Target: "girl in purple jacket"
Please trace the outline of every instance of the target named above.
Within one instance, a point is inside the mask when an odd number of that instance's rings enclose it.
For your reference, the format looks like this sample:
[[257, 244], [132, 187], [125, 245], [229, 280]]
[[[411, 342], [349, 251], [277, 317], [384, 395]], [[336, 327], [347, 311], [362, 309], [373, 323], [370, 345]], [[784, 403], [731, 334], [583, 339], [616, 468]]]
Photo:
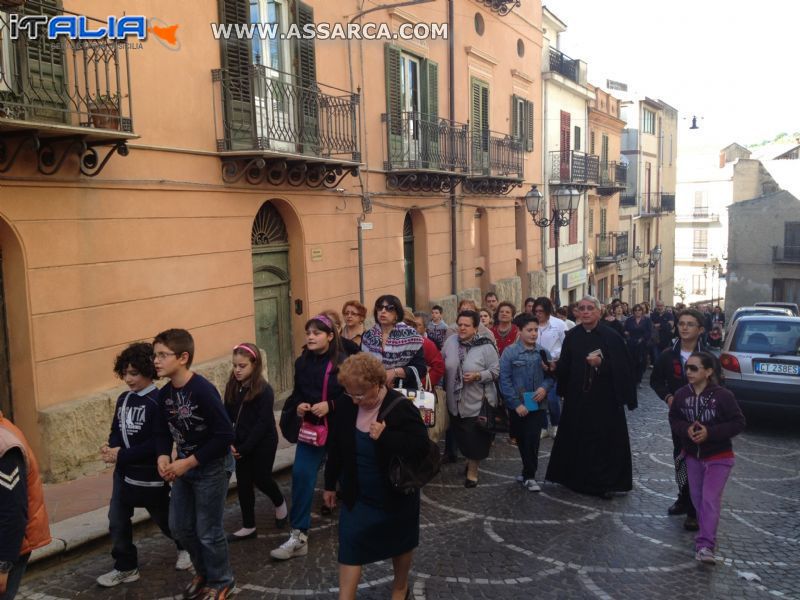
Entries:
[[744, 429], [745, 419], [732, 393], [719, 385], [720, 376], [718, 362], [714, 356], [706, 352], [695, 352], [688, 359], [685, 366], [686, 377], [689, 383], [675, 393], [669, 413], [669, 418], [672, 430], [681, 442], [686, 462], [691, 498], [697, 512], [699, 531], [695, 539], [696, 560], [715, 565], [716, 559], [714, 553], [722, 493], [735, 461], [731, 439]]

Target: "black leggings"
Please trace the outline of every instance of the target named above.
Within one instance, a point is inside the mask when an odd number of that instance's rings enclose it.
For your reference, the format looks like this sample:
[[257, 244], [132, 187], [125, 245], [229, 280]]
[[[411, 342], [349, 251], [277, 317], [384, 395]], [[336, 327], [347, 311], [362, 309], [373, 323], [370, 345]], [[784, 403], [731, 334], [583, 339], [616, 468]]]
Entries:
[[255, 487], [268, 496], [274, 505], [278, 507], [284, 503], [284, 498], [278, 486], [271, 476], [277, 447], [277, 442], [267, 447], [261, 447], [251, 454], [236, 461], [237, 490], [242, 516], [243, 528], [255, 528]]

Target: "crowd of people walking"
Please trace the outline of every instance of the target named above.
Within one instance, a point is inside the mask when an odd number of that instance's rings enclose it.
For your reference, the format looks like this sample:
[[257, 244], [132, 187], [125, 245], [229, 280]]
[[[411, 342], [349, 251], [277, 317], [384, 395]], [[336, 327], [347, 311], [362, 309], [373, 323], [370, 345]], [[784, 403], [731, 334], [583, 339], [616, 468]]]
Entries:
[[[101, 449], [101, 458], [115, 468], [108, 516], [114, 568], [96, 579], [99, 586], [112, 587], [140, 579], [131, 521], [135, 507], [145, 507], [164, 535], [175, 541], [177, 569], [195, 571], [182, 597], [207, 600], [228, 599], [235, 583], [227, 546], [256, 537], [255, 489], [267, 495], [274, 507], [274, 527], [288, 529], [287, 539], [269, 553], [277, 562], [307, 555], [316, 482], [324, 465], [321, 513], [330, 514], [339, 506], [339, 592], [342, 599], [355, 598], [364, 564], [391, 559], [394, 570], [392, 599], [409, 598], [409, 574], [414, 550], [419, 544], [420, 488], [398, 492], [389, 477], [394, 464], [418, 464], [430, 451], [427, 427], [409, 396], [441, 388], [448, 415], [443, 464], [465, 458], [464, 487], [477, 488], [481, 461], [490, 456], [498, 430], [487, 425], [487, 411], [507, 416], [509, 441], [518, 448], [521, 464], [518, 480], [526, 491], [540, 492], [542, 479], [607, 500], [632, 489], [632, 459], [625, 411], [637, 408], [637, 390], [650, 363], [650, 386], [666, 404], [673, 445], [677, 499], [667, 510], [670, 515], [685, 515], [684, 528], [698, 532], [695, 545], [697, 560], [713, 564], [722, 491], [735, 461], [730, 439], [744, 429], [744, 419], [733, 395], [722, 386], [719, 364], [707, 347], [716, 344], [715, 328], [725, 322], [721, 311], [705, 314], [693, 309], [628, 304], [616, 300], [605, 306], [590, 295], [567, 307], [556, 307], [548, 297], [526, 298], [523, 311], [491, 291], [480, 308], [474, 300], [461, 300], [453, 324], [444, 322], [445, 309], [435, 304], [428, 313], [407, 311], [395, 295], [382, 295], [374, 302], [371, 327], [367, 323], [368, 308], [354, 300], [315, 316], [305, 323], [305, 345], [294, 365], [294, 385], [276, 424], [274, 391], [264, 377], [262, 350], [247, 341], [232, 348], [230, 375], [223, 394], [191, 368], [195, 352], [192, 334], [179, 328], [160, 332], [151, 343], [134, 343], [116, 357], [113, 370], [129, 389], [118, 398], [107, 443]], [[12, 599], [31, 549], [48, 537], [37, 515], [31, 539], [23, 545], [24, 526], [0, 541], [0, 600]], [[0, 472], [35, 466], [18, 431], [0, 417]], [[278, 430], [296, 446], [289, 503], [271, 475], [279, 439]], [[242, 527], [226, 534], [222, 525], [229, 478], [235, 471]], [[23, 495], [0, 497], [0, 516], [37, 494], [37, 474]], [[540, 439], [552, 436], [553, 446], [544, 478], [538, 468]], [[160, 377], [168, 381], [160, 390], [155, 385]]]

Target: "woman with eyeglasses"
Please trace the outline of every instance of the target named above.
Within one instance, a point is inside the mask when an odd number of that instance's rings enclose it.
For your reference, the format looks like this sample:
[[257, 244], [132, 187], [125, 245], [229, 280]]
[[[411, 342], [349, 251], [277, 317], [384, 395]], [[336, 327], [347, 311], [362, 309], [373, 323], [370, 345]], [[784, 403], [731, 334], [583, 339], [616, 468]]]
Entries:
[[361, 350], [380, 358], [385, 370], [387, 387], [395, 387], [395, 382], [403, 378], [405, 387], [410, 388], [417, 388], [417, 379], [411, 371], [416, 368], [420, 381], [424, 380], [427, 370], [424, 354], [423, 339], [415, 328], [403, 322], [405, 309], [398, 297], [391, 295], [382, 295], [375, 302], [373, 315], [375, 320], [375, 325], [363, 334]]
[[355, 600], [363, 565], [391, 559], [394, 573], [391, 599], [396, 600], [410, 598], [408, 578], [413, 552], [419, 543], [420, 493], [405, 495], [394, 492], [389, 483], [389, 468], [392, 457], [399, 456], [411, 461], [422, 460], [429, 446], [427, 430], [417, 409], [398, 392], [386, 386], [385, 368], [380, 360], [366, 352], [347, 359], [340, 367], [339, 380], [345, 387], [351, 401], [342, 405], [331, 433], [328, 459], [326, 463], [324, 501], [328, 507], [335, 507], [337, 484], [343, 505], [340, 512], [338, 557], [339, 567], [339, 599]]
[[291, 532], [288, 540], [270, 553], [275, 560], [285, 560], [308, 554], [308, 532], [311, 521], [311, 511], [317, 474], [326, 454], [326, 443], [307, 441], [298, 438], [298, 431], [305, 422], [311, 426], [328, 426], [328, 419], [344, 401], [344, 390], [338, 382], [338, 370], [346, 355], [342, 347], [338, 331], [333, 321], [325, 314], [318, 314], [306, 323], [306, 344], [301, 355], [295, 362], [294, 387], [291, 395], [285, 402], [281, 417], [281, 429], [288, 441], [297, 441], [292, 473], [292, 501], [289, 516]]
[[367, 313], [367, 308], [362, 304], [355, 300], [349, 300], [342, 306], [342, 314], [344, 318], [345, 324], [341, 332], [342, 338], [349, 340], [360, 346], [363, 334], [365, 330], [364, 323]]
[[450, 423], [458, 448], [467, 460], [465, 487], [472, 488], [477, 487], [479, 462], [488, 456], [494, 436], [479, 428], [476, 422], [485, 398], [493, 406], [497, 406], [498, 399], [495, 383], [499, 376], [500, 369], [498, 352], [494, 344], [489, 338], [478, 333], [479, 315], [476, 311], [465, 310], [459, 313], [457, 320], [458, 334], [447, 339], [441, 352], [445, 362], [445, 387]]

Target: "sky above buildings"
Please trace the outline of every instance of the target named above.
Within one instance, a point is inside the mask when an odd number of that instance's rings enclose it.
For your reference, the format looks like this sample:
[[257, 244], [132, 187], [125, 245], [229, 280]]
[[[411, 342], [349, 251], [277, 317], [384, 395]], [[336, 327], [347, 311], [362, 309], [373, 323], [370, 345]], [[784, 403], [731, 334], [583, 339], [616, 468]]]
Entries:
[[[774, 138], [777, 134], [800, 132], [800, 78], [796, 64], [798, 45], [797, 23], [800, 16], [800, 3], [783, 0], [762, 0], [755, 2], [740, 0], [674, 0], [670, 2], [651, 0], [608, 0], [601, 2], [586, 0], [548, 0], [545, 5], [568, 25], [561, 39], [561, 50], [570, 56], [587, 62], [590, 83], [602, 86], [607, 79], [623, 82], [643, 96], [661, 99], [680, 111], [679, 151], [689, 153], [721, 148], [734, 141], [747, 145]], [[692, 115], [697, 115], [699, 130], [689, 130]]]

